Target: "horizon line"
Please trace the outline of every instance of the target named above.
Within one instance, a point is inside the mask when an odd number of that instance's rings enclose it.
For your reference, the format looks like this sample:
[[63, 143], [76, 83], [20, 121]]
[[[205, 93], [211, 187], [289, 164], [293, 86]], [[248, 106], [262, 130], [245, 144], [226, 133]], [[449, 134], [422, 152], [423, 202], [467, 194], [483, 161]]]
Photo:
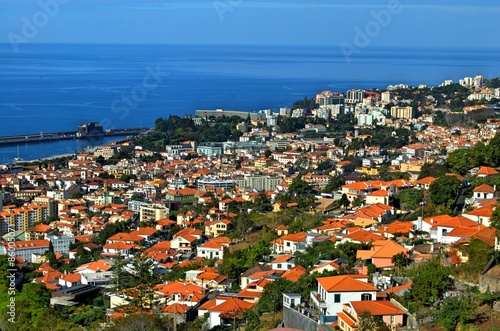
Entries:
[[[340, 47], [340, 43], [338, 44], [325, 45], [324, 43], [320, 44], [300, 44], [288, 43], [282, 44], [260, 43], [188, 43], [152, 42], [132, 42], [128, 43], [118, 42], [78, 42], [66, 41], [36, 42], [34, 41], [24, 46], [31, 44], [40, 45], [91, 45], [130, 46], [136, 45], [141, 46], [232, 46], [236, 47], [241, 46], [277, 47], [307, 47], [330, 48], [336, 48]], [[437, 46], [423, 46], [405, 45], [401, 46], [397, 45], [374, 45], [368, 47], [374, 49], [422, 49], [429, 50], [433, 49], [438, 50], [500, 50], [500, 46]], [[11, 43], [6, 41], [1, 41], [0, 45], [11, 45]]]

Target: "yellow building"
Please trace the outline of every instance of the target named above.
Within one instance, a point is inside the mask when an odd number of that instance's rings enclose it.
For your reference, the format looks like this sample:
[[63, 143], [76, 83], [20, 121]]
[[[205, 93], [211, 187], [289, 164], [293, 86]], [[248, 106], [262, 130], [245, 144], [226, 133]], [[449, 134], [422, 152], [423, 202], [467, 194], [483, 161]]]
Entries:
[[6, 207], [3, 211], [0, 212], [0, 233], [3, 234], [7, 233], [11, 231], [18, 231], [16, 230], [26, 231], [37, 223], [47, 220], [48, 216], [48, 209], [47, 205], [27, 204], [17, 208], [18, 207], [10, 208]]
[[361, 167], [357, 169], [358, 172], [363, 173], [369, 176], [374, 176], [378, 175], [378, 169], [376, 168]]
[[169, 210], [166, 206], [159, 204], [150, 204], [148, 205], [141, 205], [140, 208], [139, 212], [140, 216], [140, 222], [144, 222], [152, 220], [157, 221], [166, 218], [168, 218], [169, 214]]
[[411, 119], [415, 117], [415, 112], [414, 112], [412, 107], [410, 106], [403, 107], [399, 106], [394, 106], [392, 107], [391, 108], [391, 115], [393, 118], [406, 119]]
[[409, 171], [416, 172], [420, 172], [422, 167], [422, 165], [417, 163], [401, 163], [400, 168], [400, 172], [405, 172]]

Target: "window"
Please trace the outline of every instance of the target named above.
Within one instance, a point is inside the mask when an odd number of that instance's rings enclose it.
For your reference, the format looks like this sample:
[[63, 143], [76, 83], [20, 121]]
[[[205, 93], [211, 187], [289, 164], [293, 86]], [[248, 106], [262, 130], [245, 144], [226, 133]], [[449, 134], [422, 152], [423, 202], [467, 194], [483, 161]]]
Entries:
[[283, 265], [279, 263], [278, 265], [277, 263], [277, 268], [281, 268], [282, 266]]
[[392, 325], [396, 323], [396, 320], [395, 315], [391, 315], [390, 320], [390, 324]]
[[336, 303], [340, 303], [341, 299], [341, 294], [335, 294], [334, 297], [334, 302]]
[[361, 300], [362, 301], [368, 301], [372, 300], [372, 295], [368, 293], [364, 293], [363, 295], [362, 293]]
[[288, 247], [290, 247], [290, 242], [287, 242], [286, 245]]

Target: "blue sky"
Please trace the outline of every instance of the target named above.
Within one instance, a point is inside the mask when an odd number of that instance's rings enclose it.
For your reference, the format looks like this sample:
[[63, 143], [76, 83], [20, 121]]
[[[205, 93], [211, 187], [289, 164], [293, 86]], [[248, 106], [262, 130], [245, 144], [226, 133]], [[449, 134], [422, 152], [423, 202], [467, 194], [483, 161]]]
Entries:
[[[493, 0], [476, 1], [448, 0], [433, 1], [425, 0], [388, 0], [342, 1], [310, 0], [303, 1], [283, 0], [255, 1], [245, 0], [177, 1], [117, 0], [0, 0], [0, 42], [10, 42], [13, 37], [32, 42], [121, 43], [221, 44], [271, 44], [336, 46], [342, 44], [356, 47], [363, 46], [363, 37], [358, 34], [369, 32], [369, 46], [454, 47], [499, 47], [500, 2]], [[26, 27], [32, 23], [37, 30], [33, 31]], [[51, 4], [52, 12], [42, 4]], [[377, 15], [384, 18], [380, 21], [375, 20]]]

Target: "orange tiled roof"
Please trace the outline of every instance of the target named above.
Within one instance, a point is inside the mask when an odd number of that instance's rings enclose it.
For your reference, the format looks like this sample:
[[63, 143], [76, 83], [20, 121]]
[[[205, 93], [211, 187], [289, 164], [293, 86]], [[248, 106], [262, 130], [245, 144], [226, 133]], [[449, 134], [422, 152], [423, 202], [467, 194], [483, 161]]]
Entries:
[[352, 277], [345, 275], [341, 276], [321, 277], [317, 279], [318, 283], [328, 292], [346, 292], [369, 291], [378, 291], [375, 287], [367, 283], [357, 280]]
[[357, 230], [344, 236], [344, 238], [347, 238], [353, 240], [351, 241], [364, 242], [372, 242], [378, 240], [382, 240], [384, 237], [379, 234], [371, 232], [361, 229]]
[[476, 175], [497, 175], [498, 173], [499, 172], [490, 167], [485, 166], [481, 166], [479, 170], [476, 173]]
[[420, 179], [415, 182], [416, 184], [420, 184], [425, 185], [430, 184], [436, 180], [436, 178], [432, 177], [427, 177]]
[[389, 195], [389, 192], [385, 190], [377, 190], [375, 191], [368, 195], [368, 196], [373, 197], [385, 197]]
[[338, 319], [343, 321], [349, 326], [352, 328], [354, 328], [356, 324], [348, 315], [342, 312], [339, 312], [337, 313]]
[[484, 242], [491, 247], [494, 247], [495, 243], [495, 239], [497, 230], [494, 228], [490, 227], [486, 227], [484, 228], [473, 235], [472, 234], [472, 238], [474, 238], [480, 240]]
[[351, 301], [350, 304], [356, 312], [358, 316], [362, 315], [364, 311], [369, 311], [372, 316], [377, 315], [401, 315], [406, 314], [402, 310], [398, 308], [389, 301], [383, 300], [376, 301]]
[[283, 278], [289, 281], [293, 282], [297, 282], [303, 275], [307, 273], [306, 269], [303, 267], [299, 265], [296, 266], [284, 272], [281, 278]]
[[142, 235], [150, 236], [156, 233], [157, 230], [155, 228], [149, 227], [142, 227], [130, 232], [130, 234], [139, 236]]
[[[254, 303], [249, 303], [240, 299], [232, 297], [224, 297], [218, 296], [218, 297], [209, 301], [200, 307], [199, 306], [199, 310], [203, 310], [206, 309], [210, 311], [219, 312], [221, 316], [230, 317], [236, 317], [240, 316], [245, 311], [253, 307]], [[217, 301], [224, 300], [222, 303], [216, 304], [214, 307], [213, 303], [209, 302], [213, 300]], [[206, 305], [209, 307], [205, 308], [205, 306]]]
[[278, 256], [274, 261], [273, 259], [272, 263], [276, 263], [285, 262], [291, 259], [292, 257], [293, 259], [293, 255], [291, 254], [286, 254], [288, 255], [284, 255]]
[[120, 232], [108, 238], [107, 241], [128, 241], [139, 242], [145, 239], [141, 237], [132, 233]]
[[495, 191], [495, 189], [491, 186], [487, 184], [483, 184], [477, 187], [472, 191], [477, 192], [494, 193]]
[[395, 255], [399, 253], [403, 253], [407, 255], [408, 254], [408, 250], [394, 241], [389, 239], [389, 240], [384, 241], [386, 242], [377, 249], [376, 249], [372, 257], [377, 258], [391, 258]]
[[402, 290], [410, 288], [412, 286], [412, 282], [408, 282], [408, 283], [398, 286], [393, 287], [387, 290], [386, 289], [386, 293], [390, 294], [395, 293]]

